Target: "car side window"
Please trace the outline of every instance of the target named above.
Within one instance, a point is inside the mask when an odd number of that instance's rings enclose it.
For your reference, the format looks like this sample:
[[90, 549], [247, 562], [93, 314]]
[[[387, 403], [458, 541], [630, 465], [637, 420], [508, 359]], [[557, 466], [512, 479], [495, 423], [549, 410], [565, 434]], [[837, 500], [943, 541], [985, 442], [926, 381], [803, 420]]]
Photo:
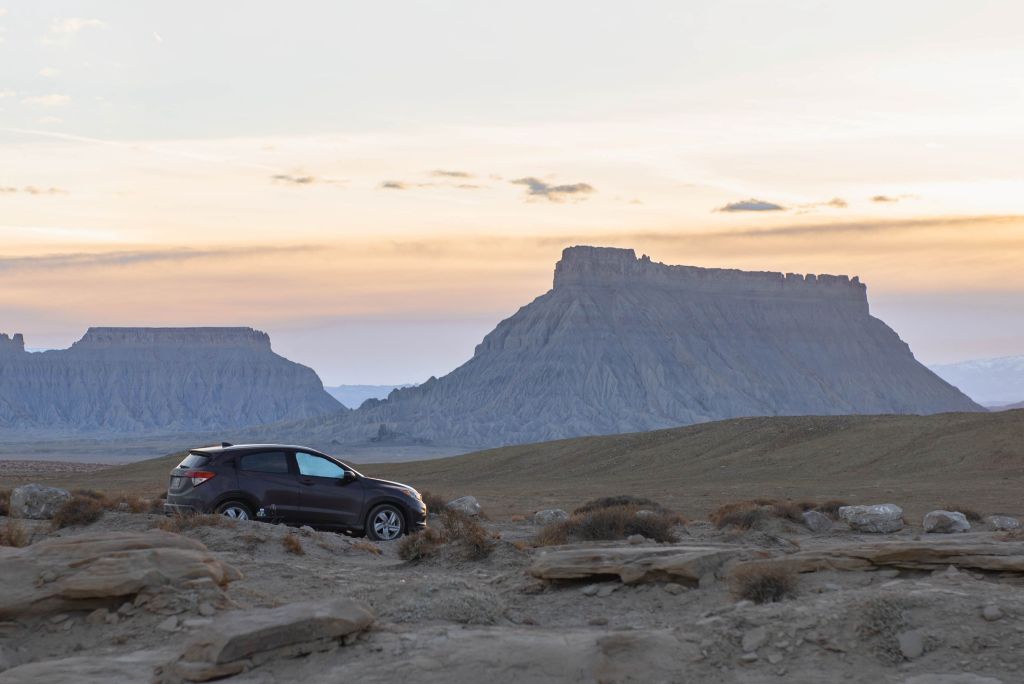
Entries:
[[323, 457], [301, 452], [296, 452], [296, 459], [300, 475], [307, 476], [343, 479], [346, 474], [345, 469], [339, 465]]
[[277, 452], [263, 452], [248, 454], [241, 456], [239, 462], [239, 469], [244, 471], [257, 472], [280, 474], [287, 474], [289, 471], [287, 453], [282, 451]]

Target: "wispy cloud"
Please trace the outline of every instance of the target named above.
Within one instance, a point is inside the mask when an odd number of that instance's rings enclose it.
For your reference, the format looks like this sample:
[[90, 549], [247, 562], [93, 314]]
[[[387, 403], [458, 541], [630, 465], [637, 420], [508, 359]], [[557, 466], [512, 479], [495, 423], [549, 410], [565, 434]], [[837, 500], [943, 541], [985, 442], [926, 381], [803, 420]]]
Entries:
[[105, 29], [109, 26], [101, 20], [92, 18], [71, 17], [67, 18], [55, 19], [51, 23], [47, 34], [43, 39], [43, 44], [50, 44], [68, 46], [73, 39], [82, 31], [88, 29]]
[[553, 185], [534, 177], [525, 177], [509, 181], [511, 184], [527, 186], [527, 195], [533, 197], [543, 197], [553, 202], [563, 202], [569, 199], [585, 199], [587, 195], [596, 192], [595, 188], [589, 184], [582, 182], [570, 184]]
[[0, 99], [11, 98], [16, 97], [17, 92], [13, 90], [6, 89], [4, 90], [0, 90]]
[[871, 202], [882, 203], [893, 203], [898, 202], [900, 198], [891, 196], [883, 195], [876, 195], [871, 198]]
[[438, 169], [432, 171], [430, 175], [437, 177], [463, 179], [470, 179], [475, 177], [473, 174], [461, 171], [445, 170]]
[[5, 194], [9, 194], [22, 193], [30, 195], [64, 195], [69, 193], [66, 189], [55, 187], [41, 187], [29, 185], [21, 188], [10, 186], [0, 187], [0, 193]]
[[310, 175], [275, 174], [271, 177], [273, 181], [297, 185], [309, 185], [317, 182], [317, 178]]
[[176, 249], [163, 249], [128, 251], [117, 251], [94, 253], [66, 253], [12, 257], [0, 257], [0, 272], [30, 269], [78, 268], [129, 266], [139, 264], [159, 262], [179, 262], [215, 258], [219, 259], [319, 251], [321, 247], [313, 245], [294, 245], [292, 246], [256, 246], [240, 248], [214, 248], [202, 250]]
[[390, 180], [381, 182], [379, 186], [381, 189], [402, 190], [410, 189], [411, 185], [401, 181]]
[[54, 108], [63, 107], [70, 103], [72, 98], [70, 96], [62, 94], [49, 94], [45, 95], [29, 96], [22, 99], [21, 103], [26, 105], [44, 108]]
[[775, 203], [752, 198], [750, 199], [729, 203], [714, 210], [717, 212], [724, 212], [728, 213], [739, 212], [785, 211], [785, 207]]

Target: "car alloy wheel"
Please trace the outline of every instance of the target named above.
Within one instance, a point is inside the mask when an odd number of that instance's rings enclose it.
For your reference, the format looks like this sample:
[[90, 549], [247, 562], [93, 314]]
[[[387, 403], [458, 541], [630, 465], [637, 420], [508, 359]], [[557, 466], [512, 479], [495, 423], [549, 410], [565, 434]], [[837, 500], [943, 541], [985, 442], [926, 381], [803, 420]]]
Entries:
[[238, 520], [250, 520], [251, 518], [247, 507], [242, 504], [234, 502], [229, 502], [218, 507], [218, 513], [230, 518]]
[[403, 526], [400, 512], [388, 506], [377, 511], [372, 518], [371, 523], [374, 535], [378, 539], [385, 541], [393, 540], [401, 535]]

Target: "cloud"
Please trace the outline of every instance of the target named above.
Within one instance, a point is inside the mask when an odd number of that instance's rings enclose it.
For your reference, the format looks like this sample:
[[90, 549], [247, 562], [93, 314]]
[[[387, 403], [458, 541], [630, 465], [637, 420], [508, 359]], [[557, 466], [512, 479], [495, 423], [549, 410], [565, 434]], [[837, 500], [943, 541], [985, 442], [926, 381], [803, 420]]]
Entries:
[[37, 124], [46, 126], [47, 125], [59, 125], [64, 123], [64, 120], [59, 117], [51, 116], [45, 116], [37, 120]]
[[896, 197], [889, 196], [883, 195], [876, 195], [871, 198], [871, 202], [882, 203], [893, 203], [898, 202], [900, 198]]
[[461, 183], [453, 186], [458, 189], [470, 190], [474, 190], [482, 188], [483, 186], [467, 183]]
[[60, 94], [47, 94], [49, 95], [29, 96], [22, 99], [21, 103], [26, 105], [47, 108], [52, 108], [63, 107], [71, 102], [71, 96]]
[[29, 185], [21, 188], [10, 186], [0, 187], [0, 193], [5, 194], [14, 194], [19, 192], [30, 195], [60, 195], [69, 194], [66, 189], [51, 186], [45, 188]]
[[382, 189], [405, 190], [411, 187], [406, 183], [399, 181], [391, 181], [385, 181], [381, 183], [379, 187]]
[[729, 213], [736, 212], [786, 211], [784, 206], [770, 202], [751, 198], [751, 199], [734, 202], [715, 209], [716, 212], [725, 212]]
[[60, 71], [53, 67], [44, 67], [38, 71], [40, 76], [47, 78], [53, 78], [59, 75]]
[[320, 251], [323, 247], [312, 245], [296, 245], [292, 246], [256, 246], [245, 248], [214, 248], [202, 250], [178, 249], [165, 249], [130, 251], [120, 251], [93, 253], [66, 253], [10, 257], [0, 257], [0, 272], [31, 269], [80, 268], [123, 266], [159, 262], [179, 262], [203, 259], [256, 256]]
[[438, 169], [431, 172], [431, 175], [435, 177], [455, 178], [462, 179], [470, 179], [475, 177], [473, 174], [461, 171], [443, 170]]
[[836, 197], [825, 203], [825, 206], [828, 206], [836, 208], [848, 208], [848, 203], [844, 199]]
[[317, 182], [317, 178], [310, 175], [304, 175], [276, 174], [271, 177], [273, 181], [297, 185], [310, 185]]
[[102, 20], [76, 17], [55, 19], [51, 22], [48, 33], [43, 39], [44, 44], [68, 45], [78, 33], [86, 29], [105, 29], [109, 26]]
[[589, 184], [581, 182], [572, 184], [552, 185], [535, 177], [525, 177], [509, 181], [513, 184], [526, 186], [528, 196], [544, 197], [553, 202], [562, 202], [568, 199], [574, 198], [582, 200], [587, 195], [597, 191]]
[[17, 95], [16, 91], [11, 90], [7, 89], [8, 90], [0, 90], [0, 99], [9, 98], [15, 97]]

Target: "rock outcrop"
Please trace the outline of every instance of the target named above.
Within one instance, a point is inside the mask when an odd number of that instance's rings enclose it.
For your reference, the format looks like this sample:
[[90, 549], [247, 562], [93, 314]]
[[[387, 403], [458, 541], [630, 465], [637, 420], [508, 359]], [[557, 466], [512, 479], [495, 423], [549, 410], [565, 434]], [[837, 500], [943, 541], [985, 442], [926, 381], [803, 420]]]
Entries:
[[314, 371], [273, 353], [267, 334], [250, 328], [92, 328], [68, 349], [26, 353], [21, 335], [0, 335], [0, 430], [4, 433], [86, 434], [195, 432], [257, 425], [286, 420], [297, 420], [340, 410], [342, 406], [326, 392]]
[[503, 321], [482, 341], [469, 361], [446, 376], [392, 392], [385, 401], [369, 401], [357, 411], [307, 423], [295, 432], [325, 445], [366, 443], [385, 431], [393, 441], [483, 447], [590, 435], [643, 431], [743, 416], [915, 413], [982, 410], [974, 402], [920, 364], [897, 334], [869, 313], [865, 286], [856, 278], [672, 266], [637, 257], [631, 249], [568, 247], [555, 267], [554, 288]]
[[45, 520], [52, 519], [60, 507], [71, 499], [71, 495], [67, 490], [35, 484], [27, 484], [15, 488], [11, 493], [9, 507], [11, 517], [28, 519]]

